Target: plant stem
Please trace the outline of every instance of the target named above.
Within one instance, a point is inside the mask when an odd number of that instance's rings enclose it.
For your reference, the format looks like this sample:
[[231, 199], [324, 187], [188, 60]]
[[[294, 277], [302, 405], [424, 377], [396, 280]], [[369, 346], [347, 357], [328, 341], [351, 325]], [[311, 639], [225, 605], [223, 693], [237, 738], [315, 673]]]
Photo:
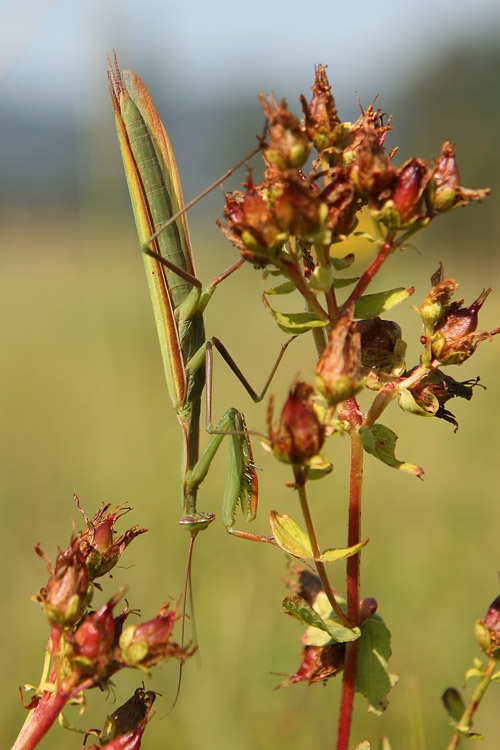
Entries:
[[[472, 720], [491, 681], [498, 663], [497, 660], [490, 658], [486, 666], [484, 674], [473, 694], [471, 701], [461, 717], [458, 727], [466, 732], [470, 731], [472, 724]], [[447, 750], [452, 750], [458, 746], [460, 742], [464, 737], [458, 730], [453, 735], [447, 747]]]
[[[353, 399], [352, 403], [347, 405], [352, 414], [351, 421], [351, 457], [350, 480], [348, 526], [348, 547], [357, 544], [361, 541], [361, 501], [363, 470], [363, 451], [361, 437], [358, 429], [361, 419]], [[346, 644], [345, 666], [344, 668], [336, 750], [348, 750], [353, 709], [356, 680], [358, 641]], [[360, 552], [346, 560], [347, 615], [350, 627], [358, 626], [359, 620], [360, 580]]]
[[394, 237], [389, 235], [377, 254], [368, 267], [363, 273], [351, 294], [343, 306], [344, 310], [353, 302], [357, 302], [371, 282], [383, 263], [394, 249]]
[[340, 623], [346, 627], [350, 627], [348, 620], [336, 600], [323, 562], [319, 559], [321, 554], [309, 510], [305, 488], [304, 476], [302, 471], [299, 467], [294, 467], [294, 472], [296, 484], [298, 490], [301, 507], [313, 553], [317, 572], [328, 600]]
[[51, 694], [45, 693], [36, 707], [30, 711], [22, 728], [11, 750], [31, 750], [36, 747], [55, 721], [66, 703], [69, 697], [67, 693], [59, 690]]

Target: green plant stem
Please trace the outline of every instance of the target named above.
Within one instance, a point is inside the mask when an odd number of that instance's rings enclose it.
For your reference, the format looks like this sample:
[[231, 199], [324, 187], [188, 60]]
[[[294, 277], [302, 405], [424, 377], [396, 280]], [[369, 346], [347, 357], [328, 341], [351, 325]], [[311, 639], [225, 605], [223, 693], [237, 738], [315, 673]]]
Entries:
[[[470, 731], [473, 722], [472, 720], [491, 681], [498, 664], [498, 660], [490, 658], [486, 666], [484, 674], [477, 686], [474, 692], [470, 702], [463, 714], [458, 724], [458, 728], [466, 732]], [[460, 731], [456, 731], [453, 735], [448, 745], [446, 750], [452, 750], [457, 747], [462, 739], [464, 738]]]
[[319, 559], [321, 555], [310, 513], [305, 488], [305, 482], [303, 472], [299, 467], [294, 467], [294, 474], [302, 510], [315, 560], [316, 569], [326, 595], [340, 623], [346, 627], [350, 627], [346, 617], [335, 598], [326, 570], [324, 563]]
[[[356, 402], [352, 398], [345, 411], [351, 412], [351, 457], [350, 480], [348, 526], [348, 547], [357, 544], [361, 541], [361, 506], [363, 467], [363, 451], [361, 437], [358, 429], [361, 421]], [[346, 644], [345, 668], [344, 668], [337, 739], [337, 750], [348, 750], [353, 710], [356, 680], [358, 641]], [[347, 589], [347, 615], [351, 629], [359, 624], [360, 574], [360, 553], [347, 559], [346, 565]]]

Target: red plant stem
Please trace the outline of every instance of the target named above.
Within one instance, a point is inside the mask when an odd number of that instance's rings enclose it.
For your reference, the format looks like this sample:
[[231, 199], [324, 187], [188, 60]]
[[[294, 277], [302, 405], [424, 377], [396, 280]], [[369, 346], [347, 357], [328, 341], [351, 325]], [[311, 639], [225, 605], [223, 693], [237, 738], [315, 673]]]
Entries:
[[357, 302], [371, 282], [388, 256], [394, 249], [393, 236], [388, 236], [378, 253], [364, 272], [347, 300], [343, 305], [343, 309], [346, 309], [353, 302]]
[[29, 714], [11, 750], [31, 750], [36, 747], [56, 720], [64, 706], [69, 698], [68, 692], [58, 691], [51, 694], [45, 693], [38, 704]]
[[[351, 399], [347, 406], [346, 411], [351, 413], [351, 458], [348, 527], [348, 547], [357, 544], [361, 541], [361, 503], [363, 468], [363, 451], [361, 437], [358, 429], [361, 423], [361, 417], [355, 401]], [[353, 711], [356, 680], [358, 641], [346, 644], [345, 666], [344, 668], [336, 750], [348, 750]], [[356, 627], [359, 621], [360, 579], [360, 553], [347, 559], [346, 565], [347, 587], [347, 615], [350, 627]]]

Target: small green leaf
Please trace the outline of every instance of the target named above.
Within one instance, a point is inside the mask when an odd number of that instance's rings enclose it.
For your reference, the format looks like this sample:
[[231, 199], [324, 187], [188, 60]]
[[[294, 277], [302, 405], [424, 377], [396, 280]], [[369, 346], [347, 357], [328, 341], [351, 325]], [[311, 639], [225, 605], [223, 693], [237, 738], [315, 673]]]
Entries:
[[382, 735], [380, 741], [379, 746], [379, 750], [391, 750], [390, 744], [388, 739], [386, 735]]
[[275, 287], [269, 288], [264, 291], [264, 294], [269, 295], [282, 295], [291, 293], [297, 289], [293, 283], [294, 282], [287, 281], [282, 283]]
[[326, 327], [327, 323], [312, 312], [290, 313], [282, 313], [273, 309], [269, 304], [264, 294], [262, 299], [265, 306], [268, 310], [277, 324], [283, 331], [289, 335], [298, 335], [309, 331], [315, 328], [322, 328]]
[[319, 454], [311, 458], [307, 463], [307, 472], [306, 476], [307, 480], [317, 480], [331, 473], [333, 469], [333, 465]]
[[348, 629], [331, 619], [325, 620], [318, 615], [313, 608], [309, 606], [305, 600], [298, 596], [290, 595], [284, 599], [283, 604], [286, 612], [310, 627], [316, 628], [327, 633], [330, 636], [327, 642], [332, 641], [338, 643], [352, 642], [360, 637], [360, 631], [358, 628]]
[[364, 695], [369, 703], [369, 711], [379, 715], [385, 710], [388, 704], [387, 693], [398, 682], [398, 676], [390, 673], [388, 669], [388, 661], [391, 655], [390, 633], [382, 619], [378, 615], [374, 615], [361, 624], [361, 635], [358, 648], [358, 662], [356, 678], [356, 691]]
[[352, 265], [355, 259], [354, 253], [350, 253], [345, 256], [341, 258], [337, 257], [332, 257], [330, 258], [332, 266], [338, 271], [346, 269]]
[[371, 750], [371, 746], [369, 742], [366, 740], [364, 741], [363, 741], [357, 745], [355, 750]]
[[408, 288], [401, 287], [383, 292], [361, 296], [355, 305], [354, 318], [363, 319], [375, 318], [405, 300], [414, 293], [414, 287]]
[[376, 424], [369, 428], [361, 426], [360, 430], [363, 447], [366, 452], [373, 455], [384, 463], [390, 466], [406, 472], [421, 478], [424, 472], [422, 468], [413, 464], [397, 460], [395, 456], [395, 447], [398, 437], [392, 430], [380, 424]]
[[351, 557], [358, 553], [360, 549], [368, 543], [368, 539], [350, 547], [344, 548], [327, 549], [322, 553], [320, 558], [321, 562], [334, 562]]
[[295, 557], [304, 560], [314, 560], [313, 553], [308, 536], [288, 514], [281, 515], [274, 511], [270, 511], [269, 520], [272, 532], [277, 543], [282, 549]]
[[459, 722], [465, 710], [465, 705], [459, 691], [454, 688], [449, 688], [442, 694], [442, 700], [446, 711], [455, 724]]
[[333, 286], [336, 290], [347, 286], [355, 284], [359, 279], [359, 277], [355, 277], [351, 278], [333, 278]]

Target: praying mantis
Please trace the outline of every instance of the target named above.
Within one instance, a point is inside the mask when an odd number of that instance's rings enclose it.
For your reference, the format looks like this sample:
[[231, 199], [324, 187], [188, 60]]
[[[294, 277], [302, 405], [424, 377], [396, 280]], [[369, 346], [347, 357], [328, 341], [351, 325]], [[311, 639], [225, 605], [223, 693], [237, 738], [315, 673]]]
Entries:
[[256, 394], [221, 342], [217, 338], [205, 339], [203, 312], [218, 284], [242, 265], [244, 259], [239, 259], [204, 288], [196, 277], [177, 165], [169, 139], [144, 83], [135, 73], [127, 70], [120, 72], [115, 54], [114, 67], [108, 59], [110, 87], [118, 137], [146, 272], [160, 344], [168, 391], [183, 435], [182, 498], [183, 515], [179, 523], [191, 533], [190, 554], [196, 534], [210, 525], [216, 516], [212, 512], [201, 512], [196, 505], [198, 490], [224, 437], [229, 441], [221, 519], [227, 531], [236, 536], [256, 541], [272, 541], [272, 537], [255, 535], [234, 528], [238, 503], [246, 521], [253, 521], [257, 510], [257, 476], [249, 437], [243, 415], [233, 407], [226, 411], [214, 429], [209, 428], [210, 437], [204, 451], [199, 451], [201, 402], [203, 389], [207, 384], [207, 420], [210, 426], [211, 415], [210, 398], [212, 348], [217, 348], [255, 402], [262, 400], [289, 342], [284, 344], [262, 392]]

